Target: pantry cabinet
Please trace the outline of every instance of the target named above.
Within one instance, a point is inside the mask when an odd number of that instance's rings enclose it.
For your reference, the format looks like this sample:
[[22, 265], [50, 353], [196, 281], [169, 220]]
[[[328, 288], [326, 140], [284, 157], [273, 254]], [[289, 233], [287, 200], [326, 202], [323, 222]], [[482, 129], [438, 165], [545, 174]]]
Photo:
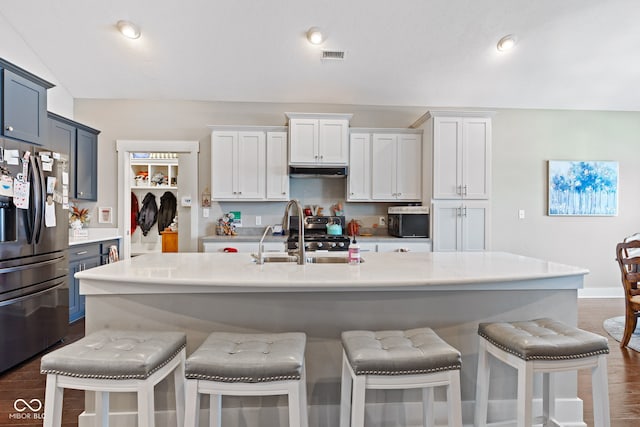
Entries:
[[420, 133], [392, 134], [373, 133], [371, 144], [371, 199], [375, 201], [421, 201], [422, 195], [422, 139]]
[[0, 136], [6, 137], [40, 145], [46, 144], [48, 132], [47, 115], [47, 89], [52, 88], [52, 84], [7, 61], [0, 59], [0, 71], [2, 75], [0, 81]]
[[433, 214], [433, 251], [483, 251], [489, 249], [489, 230], [490, 206], [488, 201], [458, 201], [443, 200], [434, 202], [432, 210]]
[[327, 114], [305, 113], [286, 113], [289, 120], [289, 164], [294, 165], [347, 165], [349, 160], [349, 145], [348, 141], [349, 131], [349, 121], [352, 116], [351, 114]]
[[371, 134], [367, 133], [351, 133], [349, 147], [349, 172], [347, 178], [347, 201], [371, 201]]
[[447, 114], [434, 112], [433, 127], [433, 199], [489, 199], [490, 195], [491, 145], [491, 117], [452, 116]]
[[266, 161], [266, 137], [264, 131], [213, 131], [211, 141], [212, 200], [264, 200], [266, 195], [265, 175]]

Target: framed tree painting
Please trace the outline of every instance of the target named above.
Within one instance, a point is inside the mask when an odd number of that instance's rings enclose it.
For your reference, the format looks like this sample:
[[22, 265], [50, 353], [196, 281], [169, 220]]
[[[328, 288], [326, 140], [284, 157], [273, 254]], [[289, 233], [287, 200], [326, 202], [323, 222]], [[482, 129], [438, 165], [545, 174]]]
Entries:
[[618, 162], [610, 161], [555, 161], [549, 161], [548, 168], [548, 215], [553, 216], [616, 216], [618, 208]]

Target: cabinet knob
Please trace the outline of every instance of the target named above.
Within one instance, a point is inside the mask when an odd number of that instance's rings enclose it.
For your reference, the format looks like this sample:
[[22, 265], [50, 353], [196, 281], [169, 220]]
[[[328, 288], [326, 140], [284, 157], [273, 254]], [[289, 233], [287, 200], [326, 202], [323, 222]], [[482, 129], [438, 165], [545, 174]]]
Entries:
[[84, 192], [80, 191], [82, 192], [79, 192], [79, 195], [82, 195], [80, 196], [84, 195]]
[[283, 190], [282, 195], [286, 195], [286, 191], [285, 193]]
[[11, 132], [14, 130], [13, 127], [8, 125], [9, 126], [6, 126], [5, 130]]

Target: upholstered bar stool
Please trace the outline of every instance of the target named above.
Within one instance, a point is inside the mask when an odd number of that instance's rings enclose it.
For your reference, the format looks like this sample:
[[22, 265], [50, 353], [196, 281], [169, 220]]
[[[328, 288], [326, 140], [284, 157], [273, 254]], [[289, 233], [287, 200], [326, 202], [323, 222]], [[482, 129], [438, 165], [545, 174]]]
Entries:
[[543, 415], [545, 422], [549, 421], [559, 425], [556, 420], [553, 373], [583, 369], [592, 369], [592, 390], [595, 427], [610, 427], [606, 356], [609, 352], [607, 338], [546, 318], [528, 321], [514, 322], [481, 323], [477, 331], [480, 336], [476, 392], [475, 427], [485, 427], [487, 423], [487, 414], [490, 372], [488, 354], [517, 369], [518, 380], [517, 389], [517, 427], [530, 427], [533, 422], [532, 406], [534, 373], [543, 373]]
[[363, 427], [365, 419], [365, 393], [367, 389], [405, 389], [422, 388], [424, 427], [434, 427], [433, 405], [434, 399], [434, 387], [445, 386], [447, 391], [448, 421], [450, 427], [462, 427], [460, 383], [461, 356], [460, 352], [445, 342], [431, 328], [418, 328], [420, 329], [383, 331], [347, 331], [342, 333], [343, 355], [341, 398], [340, 427]]
[[308, 427], [304, 355], [307, 336], [303, 333], [245, 334], [235, 333], [215, 332], [210, 334], [200, 347], [187, 359], [185, 367], [186, 383], [186, 402], [185, 427], [197, 427], [199, 423], [200, 402], [202, 394], [210, 394], [210, 414], [209, 425], [218, 427], [222, 425], [222, 395], [243, 396], [288, 395], [289, 427]]
[[63, 393], [65, 388], [76, 389], [95, 392], [95, 400], [96, 426], [109, 426], [109, 392], [136, 392], [138, 405], [138, 427], [151, 427], [155, 425], [154, 386], [173, 372], [174, 376], [177, 426], [182, 427], [184, 419], [184, 370], [186, 337], [184, 333], [174, 332], [128, 331], [106, 329], [91, 334], [77, 341], [43, 356], [41, 360], [41, 373], [47, 374], [45, 401], [44, 427], [57, 427], [61, 426]]

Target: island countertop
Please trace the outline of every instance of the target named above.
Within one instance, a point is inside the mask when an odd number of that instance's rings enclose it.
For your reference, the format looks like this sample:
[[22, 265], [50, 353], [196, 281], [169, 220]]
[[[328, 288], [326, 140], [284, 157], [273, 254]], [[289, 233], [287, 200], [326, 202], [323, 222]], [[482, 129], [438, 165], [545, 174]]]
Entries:
[[[477, 352], [477, 330], [479, 322], [506, 321], [551, 317], [571, 325], [577, 325], [577, 292], [582, 286], [586, 269], [503, 252], [443, 253], [409, 253], [363, 253], [364, 262], [358, 265], [338, 264], [254, 263], [249, 253], [180, 253], [148, 254], [76, 273], [82, 294], [86, 295], [86, 334], [104, 328], [179, 331], [187, 333], [187, 354], [193, 352], [212, 331], [255, 333], [273, 333], [285, 331], [302, 331], [308, 336], [305, 361], [309, 408], [309, 427], [338, 426], [342, 346], [339, 338], [344, 330], [401, 330], [427, 326], [462, 353], [461, 388], [463, 407], [472, 407], [474, 400]], [[269, 400], [245, 398], [240, 402], [231, 398], [222, 410], [232, 426], [247, 418], [265, 426], [277, 425], [286, 414], [286, 399]], [[390, 414], [406, 414], [405, 426], [422, 424], [421, 393], [410, 389], [390, 403], [383, 392], [367, 395], [368, 405], [374, 409], [372, 423], [380, 426], [383, 401]], [[558, 403], [570, 424], [580, 425], [582, 421], [581, 402], [577, 397], [577, 376], [573, 373], [562, 373], [556, 384]], [[491, 403], [498, 413], [508, 416], [514, 406], [515, 375], [509, 367], [493, 366], [497, 379], [492, 384]], [[126, 424], [127, 416], [136, 410], [136, 397], [128, 396], [112, 403], [110, 411], [114, 424]], [[161, 425], [171, 424], [172, 388], [163, 383], [156, 389]], [[86, 410], [81, 418], [93, 418], [93, 395], [85, 398]], [[465, 425], [472, 425], [472, 410], [462, 415]], [[445, 416], [444, 405], [436, 405], [436, 418]], [[328, 253], [308, 253], [323, 256]]]
[[[81, 280], [81, 294], [107, 294], [111, 290], [121, 294], [159, 293], [174, 293], [259, 292], [362, 290], [450, 290], [454, 288], [482, 290], [518, 289], [576, 289], [581, 286], [582, 276], [588, 273], [586, 269], [503, 252], [455, 253], [367, 253], [361, 265], [335, 264], [268, 263], [258, 266], [247, 253], [182, 253], [148, 254], [76, 273], [75, 277]], [[580, 276], [579, 282], [557, 279]], [[109, 281], [109, 287], [101, 286], [102, 281]], [[546, 284], [545, 279], [556, 279]]]

